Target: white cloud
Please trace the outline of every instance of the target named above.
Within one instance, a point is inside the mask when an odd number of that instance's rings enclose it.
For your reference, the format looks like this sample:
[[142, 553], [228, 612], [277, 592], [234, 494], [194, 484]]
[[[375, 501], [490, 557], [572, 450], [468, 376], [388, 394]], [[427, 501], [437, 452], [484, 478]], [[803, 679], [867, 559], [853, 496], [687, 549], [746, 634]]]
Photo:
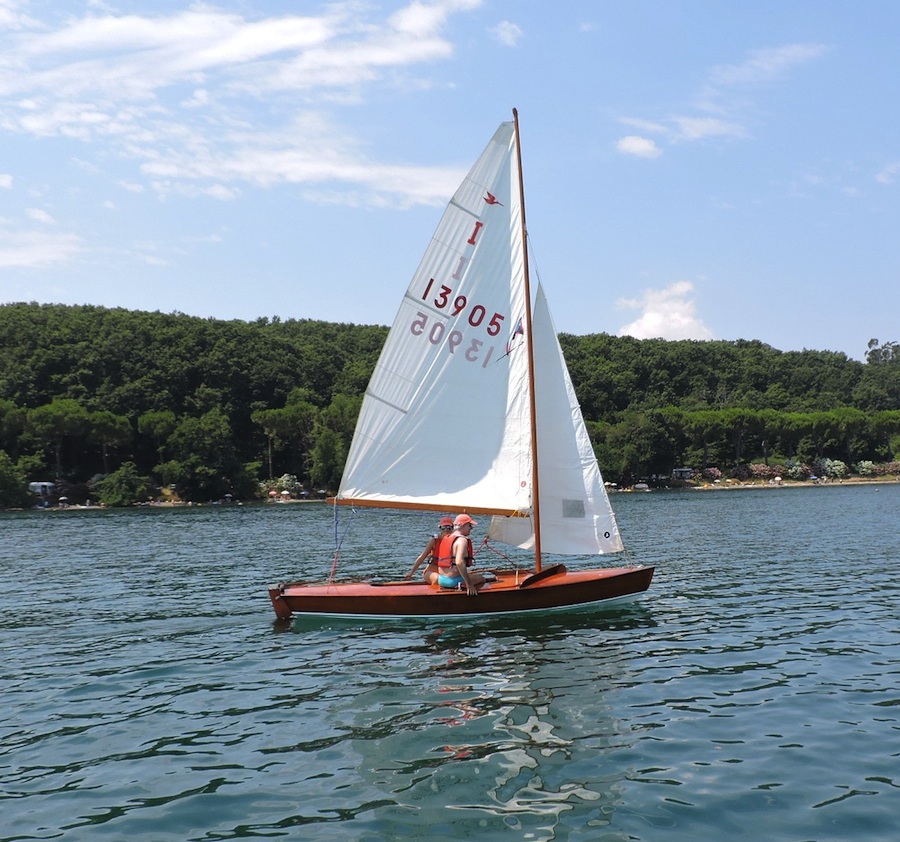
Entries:
[[[748, 105], [747, 99], [735, 97], [734, 88], [753, 88], [780, 78], [790, 69], [817, 59], [827, 51], [826, 46], [815, 44], [792, 44], [776, 48], [753, 51], [742, 64], [716, 66], [711, 70], [694, 106], [694, 113], [674, 114], [663, 119], [652, 120], [630, 117], [620, 117], [620, 122], [632, 126], [642, 132], [661, 135], [670, 143], [699, 141], [711, 138], [739, 138], [748, 136], [749, 132], [744, 124], [744, 113]], [[646, 138], [622, 138], [619, 142], [620, 151], [655, 158], [660, 152], [654, 152], [646, 147]]]
[[5, 173], [0, 173], [0, 188], [5, 189], [11, 189], [13, 182], [13, 178], [11, 174]]
[[155, 255], [145, 254], [138, 254], [137, 256], [140, 261], [150, 266], [159, 267], [166, 267], [170, 264], [165, 259]]
[[95, 175], [99, 174], [101, 171], [99, 167], [94, 163], [77, 157], [72, 157], [72, 163], [78, 168], [85, 172]]
[[[342, 132], [320, 109], [336, 101], [351, 102], [362, 100], [362, 86], [421, 86], [422, 66], [451, 56], [454, 47], [443, 31], [452, 17], [478, 7], [483, 0], [411, 0], [399, 10], [379, 20], [377, 7], [340, 3], [325, 6], [321, 15], [288, 15], [254, 18], [201, 3], [167, 15], [118, 14], [95, 2], [94, 10], [59, 24], [27, 25], [5, 51], [0, 79], [0, 131], [83, 142], [100, 156], [137, 163], [136, 172], [118, 183], [133, 191], [152, 183], [157, 191], [231, 198], [246, 184], [265, 186], [281, 183], [329, 185], [329, 193], [361, 196], [366, 203], [434, 203], [439, 189], [423, 189], [429, 178], [415, 169], [374, 164], [363, 155], [361, 143]], [[7, 0], [0, 0], [0, 13], [17, 8]], [[443, 182], [443, 171], [429, 177]]]
[[714, 118], [702, 117], [674, 117], [673, 121], [677, 127], [677, 133], [673, 136], [675, 140], [689, 141], [718, 136], [742, 137], [746, 135], [744, 128], [738, 124]]
[[80, 239], [72, 234], [61, 234], [38, 231], [0, 231], [0, 269], [21, 268], [43, 268], [53, 265], [69, 262], [80, 250]]
[[671, 129], [663, 123], [635, 118], [621, 117], [618, 121], [646, 133], [667, 135], [671, 133]]
[[26, 210], [26, 214], [31, 220], [46, 224], [54, 224], [55, 220], [51, 215], [42, 209], [34, 208], [30, 208]]
[[491, 33], [498, 42], [504, 46], [511, 47], [515, 47], [522, 38], [524, 33], [518, 25], [509, 21], [503, 21], [492, 29]]
[[231, 188], [221, 184], [200, 185], [176, 180], [156, 180], [151, 183], [152, 189], [162, 198], [174, 194], [190, 197], [205, 196], [222, 201], [232, 200], [241, 194], [236, 188]]
[[883, 184], [892, 184], [900, 170], [900, 161], [889, 164], [883, 168], [875, 177], [877, 181]]
[[632, 155], [637, 157], [650, 158], [654, 158], [658, 157], [663, 153], [652, 139], [634, 135], [630, 135], [619, 139], [616, 145], [617, 149], [624, 154]]
[[193, 244], [194, 243], [201, 243], [205, 244], [212, 243], [216, 244], [224, 242], [223, 236], [219, 234], [211, 234], [204, 236], [190, 236], [182, 238], [182, 242]]
[[181, 103], [184, 108], [199, 108], [207, 106], [210, 104], [210, 97], [209, 92], [205, 89], [198, 89], [193, 92], [190, 98], [186, 99]]
[[[742, 137], [746, 135], [746, 130], [736, 122], [705, 116], [690, 117], [684, 116], [672, 116], [668, 126], [661, 123], [630, 118], [622, 118], [621, 122], [648, 133], [660, 134], [670, 143], [695, 141], [713, 137]], [[617, 147], [620, 152], [640, 157], [653, 158], [661, 156], [662, 151], [655, 141], [642, 135], [631, 135], [621, 138], [617, 143]]]
[[130, 254], [136, 259], [149, 266], [158, 267], [165, 267], [169, 265], [169, 261], [159, 253], [164, 250], [165, 246], [155, 241], [148, 240], [134, 241]]
[[697, 314], [694, 300], [690, 297], [694, 290], [693, 284], [687, 281], [678, 281], [661, 290], [647, 289], [639, 299], [621, 299], [616, 304], [621, 308], [638, 309], [642, 311], [638, 318], [620, 328], [617, 335], [629, 335], [639, 339], [660, 338], [669, 340], [692, 339], [706, 340], [714, 338], [714, 334], [703, 322]]
[[7, 29], [14, 30], [37, 25], [36, 21], [25, 14], [20, 10], [20, 6], [25, 5], [18, 0], [0, 0], [0, 29]]
[[430, 3], [414, 0], [405, 7], [392, 15], [390, 22], [398, 31], [418, 37], [435, 34], [445, 24], [450, 14], [457, 11], [464, 11], [476, 8], [481, 5], [482, 0], [440, 0]]
[[780, 47], [753, 51], [745, 62], [735, 65], [723, 65], [715, 68], [709, 73], [710, 84], [716, 88], [728, 87], [740, 85], [756, 85], [768, 82], [783, 76], [785, 72], [796, 66], [808, 63], [822, 56], [828, 49], [822, 44], [791, 44]]
[[368, 160], [357, 152], [353, 141], [340, 137], [340, 131], [327, 120], [308, 117], [283, 130], [267, 134], [236, 131], [229, 135], [230, 144], [217, 146], [199, 139], [181, 151], [149, 155], [140, 169], [153, 179], [152, 187], [158, 194], [207, 195], [221, 199], [233, 198], [238, 193], [234, 183], [247, 183], [260, 187], [283, 183], [309, 186], [316, 189], [305, 194], [314, 201], [318, 198], [325, 204], [341, 203], [341, 196], [350, 205], [372, 204], [405, 207], [418, 204], [440, 205], [452, 193], [464, 173], [451, 168], [430, 168], [382, 164]]

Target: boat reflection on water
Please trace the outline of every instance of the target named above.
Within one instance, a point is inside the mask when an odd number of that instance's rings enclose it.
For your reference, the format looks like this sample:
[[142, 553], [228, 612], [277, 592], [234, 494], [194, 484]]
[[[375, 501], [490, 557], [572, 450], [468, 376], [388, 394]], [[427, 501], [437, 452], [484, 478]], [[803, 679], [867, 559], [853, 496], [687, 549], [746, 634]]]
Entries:
[[[432, 838], [448, 839], [477, 833], [482, 840], [514, 830], [532, 839], [566, 838], [574, 828], [603, 827], [622, 801], [627, 771], [616, 763], [615, 754], [633, 742], [631, 730], [614, 715], [616, 691], [630, 684], [629, 651], [637, 633], [654, 625], [651, 613], [639, 604], [616, 609], [569, 612], [516, 625], [494, 618], [444, 628], [424, 624], [411, 635], [409, 624], [379, 625], [377, 636], [366, 628], [343, 628], [341, 650], [349, 657], [319, 694], [332, 700], [326, 711], [336, 730], [335, 749], [340, 745], [342, 786], [334, 789], [349, 800], [341, 809], [360, 811], [368, 803], [371, 813], [364, 821], [356, 811], [354, 821], [377, 838], [403, 838], [427, 821]], [[295, 621], [294, 633], [319, 637], [339, 630]]]

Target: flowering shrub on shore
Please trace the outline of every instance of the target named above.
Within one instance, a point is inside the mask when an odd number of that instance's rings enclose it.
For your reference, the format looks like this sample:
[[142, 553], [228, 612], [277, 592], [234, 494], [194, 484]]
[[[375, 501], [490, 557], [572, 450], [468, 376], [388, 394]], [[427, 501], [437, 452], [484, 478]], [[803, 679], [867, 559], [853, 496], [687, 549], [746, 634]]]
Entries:
[[783, 476], [793, 480], [805, 480], [809, 478], [813, 472], [809, 465], [792, 460], [788, 460], [783, 466]]
[[259, 483], [260, 496], [264, 498], [274, 492], [279, 495], [282, 492], [287, 492], [291, 497], [299, 496], [303, 490], [303, 486], [295, 475], [286, 473], [280, 477]]
[[[895, 460], [887, 463], [875, 463], [869, 460], [864, 460], [852, 466], [852, 471], [844, 461], [822, 458], [815, 461], [812, 465], [794, 460], [786, 460], [783, 464], [767, 465], [761, 463], [743, 464], [729, 470], [728, 477], [742, 481], [762, 481], [771, 482], [778, 478], [800, 481], [805, 481], [815, 477], [822, 479], [842, 480], [851, 475], [862, 477], [875, 477], [894, 476], [900, 478], [900, 461]], [[700, 472], [695, 471], [694, 477], [709, 481], [721, 480], [723, 472], [715, 467], [709, 467]]]
[[779, 467], [757, 463], [749, 465], [749, 474], [752, 479], [771, 480], [781, 475], [780, 465]]
[[826, 477], [830, 479], [842, 479], [848, 474], [848, 467], [843, 461], [825, 458], [817, 460], [812, 467], [820, 477]]

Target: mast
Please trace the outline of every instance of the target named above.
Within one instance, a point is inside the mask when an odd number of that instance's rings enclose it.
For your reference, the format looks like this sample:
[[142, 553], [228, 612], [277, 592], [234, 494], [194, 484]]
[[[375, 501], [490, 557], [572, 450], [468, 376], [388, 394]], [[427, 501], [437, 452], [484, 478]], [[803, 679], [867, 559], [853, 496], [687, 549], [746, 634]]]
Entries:
[[528, 360], [529, 402], [531, 437], [532, 477], [532, 519], [534, 531], [535, 567], [536, 573], [542, 570], [541, 545], [540, 510], [537, 419], [534, 368], [534, 351], [527, 234], [525, 208], [524, 185], [518, 117], [517, 111], [514, 107], [513, 112], [516, 147], [519, 194], [521, 213], [521, 233], [523, 252], [525, 307], [525, 334]]

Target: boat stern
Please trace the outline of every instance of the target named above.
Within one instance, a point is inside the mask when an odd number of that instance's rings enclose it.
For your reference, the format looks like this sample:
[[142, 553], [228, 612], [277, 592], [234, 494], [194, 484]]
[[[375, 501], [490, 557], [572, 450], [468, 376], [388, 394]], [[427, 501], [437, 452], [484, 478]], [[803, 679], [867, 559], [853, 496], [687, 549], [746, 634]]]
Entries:
[[283, 597], [285, 586], [282, 582], [282, 584], [273, 584], [268, 586], [268, 591], [276, 616], [280, 620], [288, 620], [292, 617], [292, 612]]

